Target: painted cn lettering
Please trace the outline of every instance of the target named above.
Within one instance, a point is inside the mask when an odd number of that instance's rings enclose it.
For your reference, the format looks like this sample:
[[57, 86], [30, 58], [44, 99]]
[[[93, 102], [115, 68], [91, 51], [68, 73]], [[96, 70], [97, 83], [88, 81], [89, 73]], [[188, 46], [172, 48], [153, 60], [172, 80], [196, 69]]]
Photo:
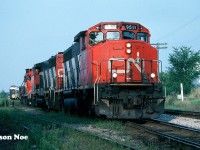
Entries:
[[[130, 68], [130, 62], [134, 64], [138, 71], [141, 72], [141, 68], [137, 62], [136, 64], [136, 62], [133, 58], [129, 58], [127, 61], [127, 64], [126, 73], [129, 73], [130, 71], [131, 66]], [[108, 62], [108, 69], [110, 73], [111, 71], [111, 63], [109, 62], [114, 61], [124, 61], [124, 58], [110, 58]], [[113, 72], [121, 73], [125, 73], [125, 70], [123, 69], [118, 70], [112, 69]], [[144, 67], [143, 69], [144, 72]], [[144, 66], [144, 64], [142, 65]]]

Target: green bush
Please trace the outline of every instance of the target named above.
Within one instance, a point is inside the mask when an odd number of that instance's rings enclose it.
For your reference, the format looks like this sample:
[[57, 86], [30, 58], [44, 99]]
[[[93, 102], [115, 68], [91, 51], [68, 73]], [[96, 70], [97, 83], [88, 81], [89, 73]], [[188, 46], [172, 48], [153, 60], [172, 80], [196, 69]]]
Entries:
[[0, 107], [4, 107], [9, 105], [9, 103], [8, 99], [0, 99]]
[[167, 96], [165, 106], [166, 109], [174, 109], [181, 110], [196, 111], [200, 111], [200, 89], [192, 89], [191, 93], [188, 95], [184, 95], [184, 101], [178, 100], [176, 96], [177, 95], [171, 95]]
[[193, 88], [189, 96], [187, 97], [191, 99], [196, 99], [200, 100], [200, 88], [195, 88], [194, 90]]

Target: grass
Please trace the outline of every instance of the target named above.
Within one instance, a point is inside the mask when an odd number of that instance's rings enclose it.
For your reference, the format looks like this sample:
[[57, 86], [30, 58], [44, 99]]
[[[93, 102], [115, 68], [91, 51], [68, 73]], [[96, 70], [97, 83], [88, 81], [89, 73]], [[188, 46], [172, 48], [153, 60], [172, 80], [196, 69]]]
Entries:
[[8, 99], [6, 98], [0, 98], [0, 107], [8, 106], [9, 102], [8, 104]]
[[[38, 117], [46, 119], [54, 120], [67, 123], [76, 125], [76, 124], [80, 125], [87, 126], [87, 125], [99, 128], [108, 129], [118, 133], [122, 136], [127, 136], [127, 132], [122, 122], [118, 121], [97, 119], [88, 118], [75, 116], [62, 113], [49, 112], [47, 113], [42, 113], [39, 115], [33, 115], [29, 113], [25, 113], [25, 112], [13, 109], [13, 107], [0, 107], [0, 128], [2, 125], [12, 133], [24, 135], [28, 135], [29, 139], [26, 141], [19, 141], [15, 142], [15, 143], [11, 149], [21, 150], [22, 149], [39, 149], [43, 150], [43, 149], [47, 150], [56, 149], [70, 149], [74, 150], [79, 149], [100, 150], [109, 149], [113, 150], [118, 149], [123, 149], [122, 147], [118, 147], [117, 145], [109, 143], [99, 139], [87, 134], [79, 132], [69, 128], [59, 127], [51, 124], [47, 124], [43, 122], [38, 120]], [[149, 140], [150, 141], [146, 141], [146, 144], [140, 141], [140, 145], [136, 145], [136, 147], [141, 147], [137, 149], [141, 149], [154, 149], [158, 149], [159, 145]], [[24, 125], [32, 131], [25, 130], [19, 125]], [[136, 140], [139, 137], [135, 137]]]
[[[2, 125], [12, 133], [17, 134], [26, 135], [30, 138], [26, 141], [26, 140], [22, 141], [18, 141], [13, 145], [12, 145], [14, 149], [34, 149], [32, 148], [39, 149], [43, 149], [47, 150], [54, 149], [84, 149], [91, 150], [95, 149], [97, 150], [106, 149], [123, 149], [122, 147], [118, 147], [117, 145], [106, 142], [93, 137], [93, 136], [82, 133], [79, 132], [72, 129], [61, 127], [57, 127], [54, 125], [48, 124], [50, 125], [44, 124], [40, 121], [38, 121], [37, 117], [30, 117], [30, 114], [27, 114], [23, 112], [17, 111], [15, 111], [9, 107], [4, 107], [0, 108], [0, 116], [1, 120], [0, 122], [0, 126], [3, 126]], [[50, 113], [48, 114], [40, 115], [40, 117], [54, 118], [57, 116], [59, 121], [60, 120], [65, 118], [67, 122], [71, 121], [74, 123], [91, 123], [91, 119], [87, 119], [70, 116], [64, 116], [63, 114], [63, 118], [57, 114], [55, 113]], [[19, 125], [24, 125], [30, 129], [32, 131], [25, 130]], [[100, 126], [105, 126], [102, 122]], [[98, 126], [98, 120], [96, 125]], [[119, 128], [118, 126], [117, 129]]]
[[97, 139], [89, 135], [82, 133], [80, 133], [71, 129], [55, 129], [51, 130], [47, 130], [43, 132], [43, 136], [46, 138], [41, 140], [41, 149], [52, 149], [52, 145], [53, 145], [59, 149], [79, 150], [80, 149], [90, 150], [113, 149], [123, 149], [114, 145], [108, 144], [107, 142]]
[[[110, 129], [113, 131], [117, 132], [122, 136], [126, 136], [127, 132], [125, 128], [121, 122], [117, 121], [106, 120], [98, 119], [93, 119], [64, 114], [62, 113], [57, 113], [53, 112], [43, 113], [39, 115], [32, 115], [28, 113], [24, 113], [23, 111], [16, 110], [11, 107], [0, 107], [0, 128], [2, 125], [12, 133], [24, 135], [28, 135], [28, 140], [18, 141], [11, 145], [12, 147], [9, 149], [14, 149], [18, 150], [25, 149], [39, 149], [44, 150], [59, 149], [80, 150], [78, 149], [85, 150], [102, 150], [109, 149], [113, 150], [124, 149], [123, 147], [118, 147], [116, 144], [107, 142], [103, 140], [94, 137], [85, 133], [82, 133], [70, 128], [59, 127], [51, 124], [47, 124], [43, 122], [38, 120], [38, 117], [48, 119], [55, 120], [72, 124], [92, 125], [93, 127], [97, 127], [106, 129]], [[141, 147], [138, 149], [144, 149], [145, 145], [147, 146], [147, 149], [155, 149], [159, 145], [152, 144], [150, 140], [149, 143], [144, 144], [140, 143], [140, 145], [136, 145], [136, 147]], [[31, 132], [21, 127], [23, 125], [29, 128]]]
[[65, 123], [74, 124], [91, 125], [95, 127], [103, 128], [107, 129], [111, 129], [118, 132], [125, 132], [125, 129], [123, 127], [123, 123], [119, 121], [108, 120], [98, 119], [83, 117], [78, 116], [74, 115], [66, 114], [59, 112], [60, 113], [49, 112], [48, 115], [40, 116], [46, 118], [51, 118], [49, 119], [55, 118], [56, 121], [65, 122]]
[[189, 95], [185, 95], [184, 97], [184, 101], [178, 100], [176, 96], [177, 95], [173, 95], [167, 96], [165, 106], [166, 109], [184, 110], [187, 111], [195, 111], [199, 112], [200, 110], [200, 89], [193, 89], [191, 93]]

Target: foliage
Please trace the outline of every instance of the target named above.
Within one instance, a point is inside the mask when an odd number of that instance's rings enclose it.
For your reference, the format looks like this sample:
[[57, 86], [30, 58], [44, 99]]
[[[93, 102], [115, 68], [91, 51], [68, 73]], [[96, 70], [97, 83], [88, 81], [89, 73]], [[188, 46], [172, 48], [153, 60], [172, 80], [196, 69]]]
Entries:
[[200, 101], [200, 88], [196, 88], [192, 89], [192, 90], [189, 96], [187, 97], [190, 99], [199, 99]]
[[[13, 129], [12, 133], [18, 133], [22, 135], [28, 135], [28, 140], [19, 141], [14, 144], [12, 144], [6, 149], [63, 149], [95, 149], [99, 150], [104, 149], [123, 149], [123, 147], [119, 147], [113, 143], [114, 144], [99, 139], [85, 133], [78, 132], [73, 129], [64, 127], [57, 126], [53, 124], [48, 124], [48, 125], [40, 120], [38, 120], [38, 117], [46, 118], [53, 119], [53, 113], [49, 116], [45, 113], [40, 114], [40, 116], [34, 116], [34, 114], [31, 118], [29, 113], [25, 113], [21, 111], [14, 109], [11, 108], [13, 107], [6, 107], [8, 108], [4, 108], [0, 109], [0, 117], [1, 119], [0, 126], [4, 125], [4, 128], [9, 130]], [[24, 125], [30, 129], [32, 130], [24, 130], [23, 125], [24, 127]], [[79, 123], [82, 123], [83, 119], [84, 118], [80, 118]], [[74, 118], [78, 124], [78, 117]], [[58, 116], [58, 114], [54, 112], [54, 116]]]
[[189, 95], [185, 95], [184, 97], [184, 101], [178, 100], [176, 96], [174, 95], [170, 95], [166, 97], [166, 101], [165, 106], [166, 109], [183, 110], [190, 111], [195, 111], [199, 112], [200, 110], [200, 89], [198, 88], [194, 88], [196, 89], [192, 89], [191, 93]]
[[172, 92], [179, 93], [180, 89], [180, 83], [183, 83], [184, 88], [184, 93], [186, 94], [190, 93], [191, 90], [193, 86], [192, 82], [197, 78], [200, 76], [200, 51], [196, 52], [193, 52], [190, 47], [187, 47], [183, 46], [179, 48], [174, 48], [173, 53], [169, 55], [169, 61], [170, 65], [168, 69], [168, 72], [163, 73], [161, 76], [168, 90], [166, 91], [169, 93], [174, 93]]
[[4, 98], [2, 99], [0, 99], [0, 107], [5, 107], [9, 105], [9, 103], [8, 99]]
[[191, 100], [185, 99], [184, 101], [176, 100], [173, 99], [173, 103], [172, 101], [169, 100], [171, 99], [167, 99], [165, 105], [165, 109], [171, 109], [178, 110], [193, 111], [199, 112], [200, 108], [200, 101], [198, 100]]
[[0, 98], [5, 98], [6, 97], [6, 93], [3, 89], [0, 94]]
[[160, 78], [164, 86], [168, 88], [165, 89], [167, 90], [167, 94], [170, 93], [172, 93], [171, 88], [169, 88], [170, 86], [170, 76], [169, 72], [165, 71], [167, 72], [164, 72], [160, 73]]

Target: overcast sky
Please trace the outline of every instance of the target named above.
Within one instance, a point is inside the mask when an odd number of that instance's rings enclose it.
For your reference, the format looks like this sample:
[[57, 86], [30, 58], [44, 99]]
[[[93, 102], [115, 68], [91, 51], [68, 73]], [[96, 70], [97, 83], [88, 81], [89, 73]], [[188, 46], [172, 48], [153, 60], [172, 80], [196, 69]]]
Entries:
[[3, 90], [8, 91], [10, 85], [21, 85], [26, 68], [30, 68], [35, 64], [48, 59], [53, 55], [68, 48], [68, 47], [72, 45], [74, 36], [80, 31], [85, 30], [94, 25], [100, 22], [107, 21], [119, 21], [136, 22], [140, 23], [149, 29], [151, 33], [151, 43], [168, 43], [168, 48], [166, 49], [160, 50], [160, 58], [163, 62], [163, 65], [165, 69], [169, 66], [168, 57], [173, 51], [172, 47], [179, 47], [183, 45], [190, 47], [195, 51], [200, 50], [200, 0], [122, 0], [72, 0], [74, 1], [66, 0], [0, 0], [0, 63], [1, 67], [0, 72], [0, 91]]

